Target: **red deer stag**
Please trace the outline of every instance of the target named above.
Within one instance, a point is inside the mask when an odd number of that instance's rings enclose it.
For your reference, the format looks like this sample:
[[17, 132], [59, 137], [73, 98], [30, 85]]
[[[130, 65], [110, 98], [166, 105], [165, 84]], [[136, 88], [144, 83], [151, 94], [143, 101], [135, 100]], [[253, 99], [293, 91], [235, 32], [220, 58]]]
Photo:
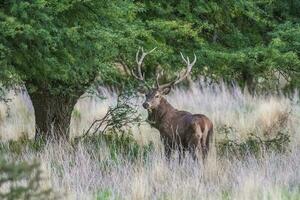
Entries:
[[205, 115], [199, 114], [193, 114], [188, 112], [175, 109], [163, 96], [166, 95], [170, 92], [171, 88], [185, 79], [189, 74], [196, 61], [196, 55], [193, 62], [191, 64], [188, 57], [181, 56], [186, 65], [185, 73], [180, 73], [175, 80], [169, 83], [161, 85], [159, 83], [159, 79], [160, 75], [158, 74], [156, 78], [156, 87], [150, 88], [146, 83], [142, 71], [143, 61], [146, 55], [154, 51], [154, 49], [145, 53], [142, 47], [140, 56], [140, 48], [136, 54], [137, 69], [135, 74], [133, 70], [132, 75], [148, 88], [146, 95], [146, 99], [142, 106], [148, 111], [148, 122], [159, 131], [164, 144], [166, 157], [169, 161], [172, 150], [179, 149], [180, 150], [179, 157], [180, 160], [187, 150], [192, 156], [196, 160], [201, 153], [204, 160], [206, 158], [209, 148], [210, 142], [213, 136], [213, 124]]

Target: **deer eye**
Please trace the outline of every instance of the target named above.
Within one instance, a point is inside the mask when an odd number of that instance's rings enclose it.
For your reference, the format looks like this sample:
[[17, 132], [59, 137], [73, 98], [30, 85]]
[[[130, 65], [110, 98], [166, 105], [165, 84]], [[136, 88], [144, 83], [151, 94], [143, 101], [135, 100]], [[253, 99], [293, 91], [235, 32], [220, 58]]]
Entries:
[[156, 95], [155, 98], [159, 98], [159, 95]]

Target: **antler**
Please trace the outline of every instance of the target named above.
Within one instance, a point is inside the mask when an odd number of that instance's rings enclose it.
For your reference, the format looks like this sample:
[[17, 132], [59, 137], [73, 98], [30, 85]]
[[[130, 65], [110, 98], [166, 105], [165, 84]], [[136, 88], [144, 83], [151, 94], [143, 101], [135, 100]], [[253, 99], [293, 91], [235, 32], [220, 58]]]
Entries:
[[156, 79], [156, 82], [157, 88], [161, 89], [165, 88], [170, 87], [179, 83], [185, 79], [190, 73], [192, 68], [196, 62], [197, 58], [195, 54], [194, 55], [194, 59], [192, 63], [190, 63], [189, 57], [186, 57], [186, 59], [180, 51], [180, 53], [182, 58], [186, 65], [186, 68], [183, 74], [178, 74], [176, 79], [169, 83], [161, 85], [159, 85], [159, 81], [160, 75], [158, 72]]
[[[134, 70], [131, 71], [133, 76], [138, 80], [142, 82], [142, 83], [148, 87], [145, 81], [144, 74], [142, 72], [142, 68], [141, 70], [143, 63], [143, 61], [145, 57], [156, 49], [156, 47], [151, 50], [148, 52], [144, 52], [144, 51], [143, 47], [139, 47], [139, 48], [136, 54], [137, 71], [137, 75], [134, 71]], [[140, 49], [142, 53], [141, 57], [140, 54]], [[139, 57], [140, 55], [140, 58]]]

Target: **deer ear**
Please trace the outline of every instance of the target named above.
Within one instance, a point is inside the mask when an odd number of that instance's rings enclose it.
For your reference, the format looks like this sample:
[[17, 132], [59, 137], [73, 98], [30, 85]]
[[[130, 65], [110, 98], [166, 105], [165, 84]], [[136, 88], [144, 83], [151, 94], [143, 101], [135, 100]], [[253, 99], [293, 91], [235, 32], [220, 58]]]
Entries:
[[162, 89], [162, 93], [165, 95], [169, 94], [170, 90], [171, 92], [171, 87], [167, 87]]

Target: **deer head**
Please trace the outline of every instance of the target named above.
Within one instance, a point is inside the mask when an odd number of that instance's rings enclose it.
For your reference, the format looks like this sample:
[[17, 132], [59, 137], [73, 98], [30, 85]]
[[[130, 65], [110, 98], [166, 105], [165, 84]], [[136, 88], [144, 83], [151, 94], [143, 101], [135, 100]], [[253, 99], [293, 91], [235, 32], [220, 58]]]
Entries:
[[[148, 52], [145, 52], [143, 48], [139, 48], [136, 54], [136, 60], [137, 66], [136, 73], [132, 69], [132, 74], [135, 78], [141, 82], [141, 84], [147, 88], [147, 91], [144, 91], [146, 98], [145, 102], [143, 103], [143, 107], [148, 110], [151, 110], [157, 108], [160, 104], [162, 98], [170, 92], [172, 87], [177, 84], [184, 80], [190, 73], [192, 68], [196, 62], [197, 59], [195, 53], [194, 55], [194, 59], [192, 63], [190, 62], [189, 57], [184, 57], [182, 53], [180, 53], [181, 56], [186, 66], [185, 70], [180, 73], [178, 73], [177, 78], [170, 82], [162, 85], [159, 84], [160, 73], [157, 74], [156, 79], [156, 84], [154, 87], [150, 87], [145, 81], [145, 78], [143, 73], [142, 72], [143, 61], [145, 57], [156, 49], [157, 48], [155, 48]], [[140, 54], [141, 51], [141, 56]]]

